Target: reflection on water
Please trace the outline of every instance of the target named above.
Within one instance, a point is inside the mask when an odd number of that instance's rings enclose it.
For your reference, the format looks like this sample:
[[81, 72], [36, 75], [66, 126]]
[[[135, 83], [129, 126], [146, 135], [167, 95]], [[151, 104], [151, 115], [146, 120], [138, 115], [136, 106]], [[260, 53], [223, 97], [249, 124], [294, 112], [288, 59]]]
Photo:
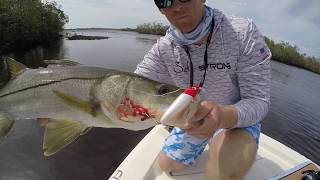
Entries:
[[144, 37], [136, 37], [136, 40], [139, 42], [147, 44], [145, 45], [150, 45], [150, 42], [152, 44], [156, 43], [156, 41], [153, 37], [152, 39]]
[[[27, 121], [17, 123], [15, 129], [6, 140], [0, 141], [0, 179], [106, 179], [129, 152], [148, 131], [132, 132], [124, 130], [96, 128], [73, 144], [67, 147], [55, 156], [45, 159], [42, 155], [41, 145], [43, 130], [34, 123]], [[319, 109], [320, 105], [320, 76], [316, 74], [300, 69], [275, 62], [272, 62], [272, 70], [273, 74], [271, 99], [272, 103], [270, 111], [263, 123], [262, 128], [263, 132], [299, 152], [319, 164], [320, 160], [319, 150], [320, 146], [320, 113]], [[133, 71], [145, 54], [157, 40], [158, 36], [139, 34], [132, 32], [109, 30], [97, 30], [95, 31], [82, 31], [77, 34], [107, 36], [111, 39], [89, 41], [87, 40], [75, 41], [63, 40], [43, 48], [37, 48], [25, 54], [16, 54], [12, 56], [31, 67], [38, 67], [43, 59], [71, 59], [83, 64], [97, 66], [126, 71]]]
[[133, 131], [114, 129], [93, 128], [90, 132], [82, 136], [76, 141], [69, 145], [58, 153], [50, 157], [44, 157], [42, 149], [42, 144], [44, 129], [38, 125], [34, 120], [24, 120], [16, 122], [8, 137], [0, 141], [0, 180], [7, 180], [17, 179], [28, 180], [100, 180], [107, 179], [121, 162], [136, 145], [145, 135], [150, 130], [138, 131]]
[[11, 57], [25, 64], [29, 67], [32, 68], [36, 68], [40, 66], [43, 66], [43, 60], [48, 59], [62, 59], [65, 57], [67, 50], [68, 52], [68, 47], [65, 46], [65, 40], [57, 40], [59, 41], [52, 42], [44, 47], [40, 46], [31, 50], [27, 52], [23, 52], [12, 54]]

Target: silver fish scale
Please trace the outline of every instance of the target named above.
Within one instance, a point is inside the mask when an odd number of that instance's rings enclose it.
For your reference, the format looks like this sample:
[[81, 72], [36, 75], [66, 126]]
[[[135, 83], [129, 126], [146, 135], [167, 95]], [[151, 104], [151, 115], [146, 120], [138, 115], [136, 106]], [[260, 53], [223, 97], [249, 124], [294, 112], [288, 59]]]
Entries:
[[60, 98], [55, 94], [54, 94], [52, 90], [56, 90], [72, 96], [85, 101], [90, 101], [91, 97], [90, 92], [91, 87], [98, 81], [96, 80], [70, 79], [72, 80], [66, 80], [60, 83], [55, 83], [44, 86], [26, 89], [26, 90], [17, 92], [11, 95], [5, 96], [0, 98], [0, 109], [3, 111], [13, 115], [16, 120], [21, 119], [33, 119], [41, 117], [55, 119], [60, 120], [64, 120], [64, 119], [81, 121], [88, 126], [97, 126], [101, 127], [106, 124], [95, 118], [90, 114], [80, 111], [71, 106], [67, 104]]
[[28, 69], [23, 72], [15, 78], [8, 82], [4, 88], [0, 90], [0, 97], [19, 91], [30, 88], [49, 84], [54, 82], [58, 82], [69, 79], [88, 79], [103, 78], [114, 71], [106, 69], [97, 67], [79, 66], [70, 66], [68, 67], [49, 68], [33, 69]]

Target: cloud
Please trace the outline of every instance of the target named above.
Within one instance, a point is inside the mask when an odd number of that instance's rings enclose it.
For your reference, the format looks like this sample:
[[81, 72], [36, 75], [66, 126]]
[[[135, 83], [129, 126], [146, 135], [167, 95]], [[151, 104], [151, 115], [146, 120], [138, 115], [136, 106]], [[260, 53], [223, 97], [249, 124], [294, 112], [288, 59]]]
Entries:
[[165, 18], [159, 13], [157, 8], [154, 6], [153, 1], [139, 0], [120, 0], [122, 1], [100, 0], [87, 1], [83, 0], [74, 1], [68, 0], [56, 0], [57, 3], [62, 5], [62, 8], [69, 17], [71, 22], [66, 26], [67, 28], [86, 27], [106, 27], [115, 28], [132, 27], [136, 27], [136, 25], [148, 22], [166, 22]]
[[252, 18], [258, 26], [261, 31], [266, 35], [277, 41], [286, 41], [298, 46], [302, 51], [312, 55], [320, 57], [320, 52], [315, 48], [320, 47], [320, 38], [318, 38], [320, 31], [320, 0], [310, 0], [306, 1], [300, 0], [283, 0], [275, 2], [274, 0], [262, 0], [258, 1], [254, 0], [207, 0], [207, 3], [224, 11], [228, 14], [234, 14], [239, 16]]
[[[206, 3], [210, 6], [222, 10], [227, 14], [232, 14], [253, 19], [256, 23], [261, 31], [266, 35], [277, 41], [286, 41], [297, 45], [306, 52], [320, 57], [320, 52], [315, 48], [320, 46], [320, 38], [318, 37], [320, 33], [320, 0], [280, 0], [282, 1], [268, 0], [207, 0]], [[113, 28], [136, 27], [137, 25], [149, 22], [161, 22], [168, 25], [167, 20], [157, 9], [152, 0], [93, 0], [89, 1], [85, 0], [54, 0], [59, 4], [69, 17], [70, 21], [65, 28], [90, 27], [108, 27]]]

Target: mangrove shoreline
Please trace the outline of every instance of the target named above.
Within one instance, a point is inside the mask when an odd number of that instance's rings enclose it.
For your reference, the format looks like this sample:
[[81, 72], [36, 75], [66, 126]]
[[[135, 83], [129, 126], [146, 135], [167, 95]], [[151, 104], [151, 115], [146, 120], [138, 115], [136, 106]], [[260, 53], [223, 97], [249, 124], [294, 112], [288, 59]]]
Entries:
[[17, 51], [22, 51], [30, 49], [40, 45], [45, 45], [55, 41], [62, 38], [62, 33], [64, 29], [64, 25], [68, 22], [68, 16], [61, 10], [59, 5], [56, 2], [52, 1], [51, 2], [39, 0], [0, 0], [0, 57], [10, 53]]

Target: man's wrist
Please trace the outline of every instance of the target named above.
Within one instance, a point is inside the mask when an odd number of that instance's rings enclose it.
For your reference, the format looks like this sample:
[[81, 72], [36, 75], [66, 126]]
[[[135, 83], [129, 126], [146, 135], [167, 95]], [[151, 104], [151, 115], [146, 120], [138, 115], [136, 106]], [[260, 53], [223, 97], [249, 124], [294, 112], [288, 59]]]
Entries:
[[222, 111], [220, 127], [221, 128], [227, 129], [232, 128], [237, 124], [238, 118], [238, 113], [236, 108], [232, 105], [220, 105]]

